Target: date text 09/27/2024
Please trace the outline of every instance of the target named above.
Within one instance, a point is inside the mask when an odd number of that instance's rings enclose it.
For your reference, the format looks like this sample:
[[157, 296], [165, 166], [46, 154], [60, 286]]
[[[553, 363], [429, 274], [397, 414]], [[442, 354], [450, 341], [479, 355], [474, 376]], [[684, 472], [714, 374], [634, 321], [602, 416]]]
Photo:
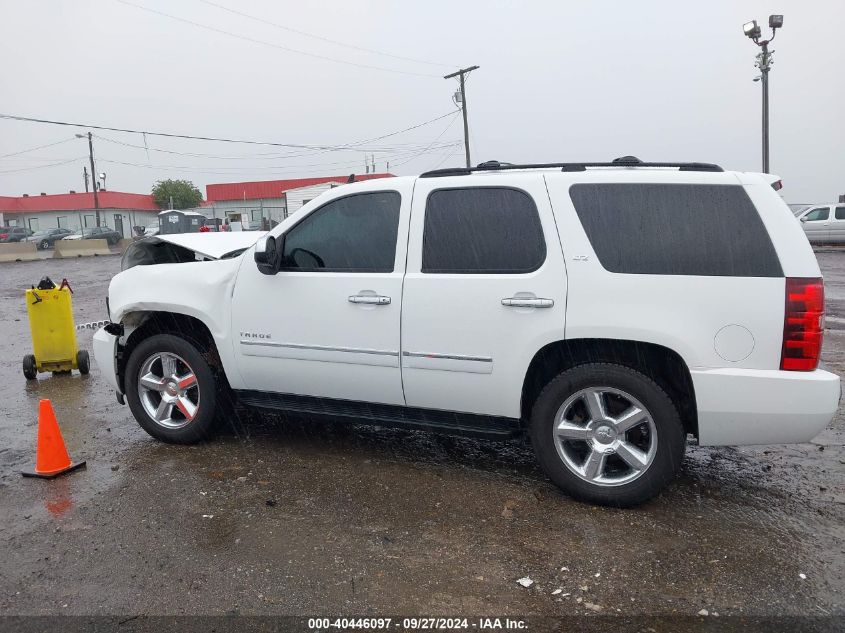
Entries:
[[471, 619], [466, 618], [423, 617], [415, 618], [370, 618], [309, 618], [308, 623], [308, 629], [312, 630], [331, 629], [348, 629], [381, 630], [397, 629], [408, 630], [453, 630], [458, 629], [495, 630], [499, 629], [518, 630], [527, 628], [527, 623], [522, 619], [483, 617]]

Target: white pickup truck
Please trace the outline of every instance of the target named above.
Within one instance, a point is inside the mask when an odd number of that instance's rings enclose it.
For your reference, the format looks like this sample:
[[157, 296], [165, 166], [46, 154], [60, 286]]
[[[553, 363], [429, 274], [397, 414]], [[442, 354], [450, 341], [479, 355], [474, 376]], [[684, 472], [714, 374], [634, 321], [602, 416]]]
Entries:
[[820, 269], [798, 222], [763, 175], [724, 171], [716, 165], [647, 163], [630, 157], [603, 164], [506, 165], [497, 163], [345, 185], [327, 192], [267, 233], [161, 235], [132, 245], [109, 288], [109, 325], [95, 335], [94, 352], [101, 370], [147, 432], [164, 441], [186, 443], [204, 439], [231, 411], [232, 403], [368, 422], [493, 437], [528, 433], [543, 469], [554, 482], [576, 498], [619, 506], [638, 504], [658, 493], [678, 471], [689, 435], [704, 445], [808, 442], [833, 418], [840, 398], [840, 378], [818, 367], [823, 331], [824, 299]]

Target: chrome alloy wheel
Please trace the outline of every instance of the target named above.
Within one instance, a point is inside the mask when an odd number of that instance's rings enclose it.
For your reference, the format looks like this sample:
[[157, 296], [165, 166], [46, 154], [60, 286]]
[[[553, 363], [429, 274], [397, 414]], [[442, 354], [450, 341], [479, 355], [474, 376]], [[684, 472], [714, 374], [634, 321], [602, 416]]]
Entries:
[[169, 429], [179, 429], [189, 424], [198, 414], [200, 403], [200, 395], [198, 383], [194, 371], [180, 356], [169, 352], [158, 352], [145, 359], [139, 372], [138, 385], [139, 400], [145, 412], [156, 424]]
[[600, 486], [616, 486], [629, 483], [641, 476], [653, 462], [657, 448], [657, 431], [653, 418], [646, 408], [629, 393], [609, 387], [592, 387], [580, 390], [568, 398], [556, 412], [554, 428], [554, 440], [557, 453], [569, 470], [586, 482]]

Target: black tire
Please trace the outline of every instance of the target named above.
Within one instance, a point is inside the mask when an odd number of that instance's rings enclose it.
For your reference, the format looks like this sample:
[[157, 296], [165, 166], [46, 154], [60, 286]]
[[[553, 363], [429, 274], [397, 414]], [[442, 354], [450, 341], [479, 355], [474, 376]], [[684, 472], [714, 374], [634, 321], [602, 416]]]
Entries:
[[33, 354], [28, 354], [23, 357], [23, 373], [27, 380], [35, 380], [37, 377], [37, 373], [36, 360]]
[[48, 240], [45, 239], [40, 242], [39, 247], [41, 250], [45, 250], [49, 248], [50, 244]]
[[90, 360], [88, 352], [85, 350], [79, 350], [77, 353], [77, 367], [81, 375], [87, 375], [90, 370]]
[[[530, 434], [535, 453], [542, 468], [552, 481], [572, 497], [587, 502], [617, 507], [629, 507], [641, 504], [657, 495], [674, 479], [680, 467], [685, 450], [686, 436], [676, 407], [667, 394], [652, 380], [643, 374], [629, 367], [608, 363], [592, 363], [577, 366], [561, 373], [546, 385], [533, 406], [530, 423]], [[656, 449], [649, 465], [632, 481], [615, 485], [602, 485], [588, 481], [573, 472], [559, 453], [555, 433], [558, 411], [570, 396], [590, 387], [599, 387], [617, 390], [633, 396], [648, 411], [656, 429]], [[590, 446], [589, 442], [583, 442], [585, 450]], [[579, 446], [579, 439], [569, 446]]]
[[[126, 365], [125, 382], [126, 397], [131, 411], [142, 428], [154, 438], [170, 443], [189, 444], [198, 442], [210, 436], [213, 430], [217, 407], [218, 391], [213, 372], [203, 355], [192, 342], [169, 334], [157, 334], [146, 339], [132, 351]], [[160, 424], [147, 414], [141, 401], [138, 385], [139, 372], [144, 362], [153, 355], [164, 352], [180, 356], [189, 365], [195, 376], [199, 395], [197, 412], [193, 420], [179, 428], [169, 428]]]

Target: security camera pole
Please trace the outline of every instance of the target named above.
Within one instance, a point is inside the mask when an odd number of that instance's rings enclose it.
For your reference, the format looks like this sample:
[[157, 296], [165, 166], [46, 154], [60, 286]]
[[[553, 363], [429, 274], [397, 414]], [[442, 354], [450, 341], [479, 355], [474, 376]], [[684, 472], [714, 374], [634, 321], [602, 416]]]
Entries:
[[469, 136], [468, 126], [467, 101], [465, 87], [465, 75], [474, 70], [479, 69], [478, 64], [467, 68], [461, 69], [444, 77], [444, 79], [449, 79], [458, 76], [460, 83], [461, 106], [463, 117], [464, 139], [466, 162], [466, 168], [471, 167]]
[[761, 50], [754, 65], [761, 70], [762, 97], [762, 170], [765, 174], [770, 172], [769, 157], [769, 99], [768, 80], [770, 68], [773, 64], [772, 56], [775, 51], [769, 51], [768, 46], [775, 36], [777, 29], [783, 26], [783, 15], [769, 15], [769, 26], [773, 32], [769, 40], [760, 40], [762, 30], [755, 20], [743, 25], [744, 34], [752, 40]]
[[[96, 178], [96, 172], [94, 164], [93, 149], [92, 133], [88, 131], [87, 136], [89, 147], [89, 155], [93, 188], [96, 227], [101, 227], [100, 211], [98, 195], [98, 186]], [[80, 134], [74, 134], [78, 138], [86, 138], [86, 135]], [[86, 179], [86, 186], [87, 184], [87, 177]]]

